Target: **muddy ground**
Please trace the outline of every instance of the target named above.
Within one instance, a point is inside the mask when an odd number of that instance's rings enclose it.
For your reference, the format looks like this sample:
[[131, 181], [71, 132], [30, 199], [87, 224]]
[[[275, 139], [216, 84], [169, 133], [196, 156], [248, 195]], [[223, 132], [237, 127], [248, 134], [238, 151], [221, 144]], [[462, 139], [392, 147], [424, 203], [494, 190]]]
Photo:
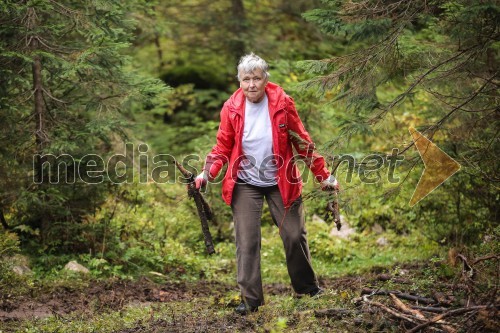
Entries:
[[57, 288], [47, 293], [42, 293], [38, 295], [25, 295], [12, 298], [4, 298], [0, 303], [0, 321], [31, 319], [35, 317], [41, 318], [56, 315], [64, 316], [73, 312], [78, 312], [84, 314], [90, 314], [104, 310], [118, 310], [132, 303], [138, 303], [165, 302], [182, 300], [189, 301], [195, 298], [223, 292], [230, 290], [230, 286], [208, 282], [194, 284], [180, 283], [165, 284], [161, 285], [142, 277], [137, 281], [115, 281], [97, 282], [83, 289], [73, 290], [66, 287]]
[[[90, 318], [104, 312], [118, 311], [129, 305], [151, 305], [178, 301], [189, 302], [189, 312], [175, 311], [169, 319], [150, 319], [145, 323], [137, 322], [134, 327], [115, 331], [116, 333], [169, 332], [195, 332], [218, 331], [224, 332], [241, 331], [253, 331], [260, 328], [259, 320], [239, 316], [230, 311], [223, 317], [214, 317], [209, 314], [214, 300], [238, 293], [236, 284], [232, 285], [214, 282], [202, 281], [194, 283], [176, 283], [158, 284], [146, 278], [142, 278], [136, 281], [112, 280], [95, 282], [84, 288], [59, 287], [48, 291], [33, 291], [31, 295], [11, 297], [0, 294], [0, 328], [3, 324], [8, 328], [2, 332], [10, 332], [16, 324], [26, 320], [51, 316], [62, 318], [70, 314], [76, 314], [85, 318]], [[404, 276], [392, 276], [384, 269], [375, 269], [362, 275], [320, 280], [320, 284], [327, 290], [342, 290], [359, 297], [363, 288], [383, 288], [388, 280], [399, 290], [410, 290], [423, 269], [422, 265], [407, 265], [400, 271], [405, 272]], [[375, 314], [370, 308], [366, 322], [360, 323], [366, 327], [375, 326], [383, 329], [383, 325], [402, 325], [388, 314], [378, 309]], [[450, 302], [454, 302], [456, 307], [460, 307], [464, 300], [458, 299], [463, 293], [457, 279], [443, 280], [433, 290], [450, 290], [448, 294]], [[289, 284], [268, 284], [264, 286], [266, 295], [295, 295]], [[492, 321], [488, 319], [473, 324], [482, 325], [487, 330], [477, 330], [477, 332], [494, 332], [499, 320]], [[295, 320], [301, 320], [299, 311], [287, 320], [289, 327], [293, 327]], [[432, 289], [418, 291], [422, 296], [432, 297]], [[330, 324], [329, 318], [324, 318], [324, 325]], [[360, 315], [367, 309], [359, 306]], [[391, 299], [382, 297], [387, 305]], [[357, 325], [353, 317], [351, 325]], [[358, 311], [351, 306], [350, 311]], [[225, 304], [232, 307], [236, 304]], [[380, 326], [381, 322], [388, 323]], [[206, 301], [209, 297], [213, 301]]]
[[[92, 316], [105, 311], [116, 311], [132, 304], [141, 304], [145, 305], [177, 301], [194, 302], [193, 311], [196, 311], [196, 302], [202, 297], [212, 297], [216, 299], [230, 293], [237, 293], [237, 286], [214, 282], [180, 283], [159, 284], [145, 278], [134, 281], [118, 281], [97, 282], [85, 288], [74, 290], [67, 287], [62, 287], [35, 295], [26, 295], [14, 297], [4, 297], [0, 301], [0, 322], [11, 328], [15, 326], [15, 322], [53, 316], [63, 317], [73, 313], [77, 313], [82, 316]], [[211, 327], [223, 331], [252, 329], [255, 323], [230, 312], [226, 318], [210, 320], [208, 317], [200, 316], [194, 320], [190, 319], [193, 313], [181, 313], [176, 315], [176, 320], [171, 321], [159, 320], [144, 326], [139, 323], [136, 327], [115, 332], [124, 333], [188, 331], [203, 331]], [[345, 289], [357, 290], [362, 284], [362, 277], [346, 277], [332, 280], [321, 280], [321, 285], [327, 288], [337, 288], [340, 284]], [[289, 285], [279, 284], [268, 284], [264, 286], [266, 295], [294, 295], [293, 291]], [[157, 328], [151, 332], [151, 326]], [[200, 303], [200, 307], [208, 305]]]

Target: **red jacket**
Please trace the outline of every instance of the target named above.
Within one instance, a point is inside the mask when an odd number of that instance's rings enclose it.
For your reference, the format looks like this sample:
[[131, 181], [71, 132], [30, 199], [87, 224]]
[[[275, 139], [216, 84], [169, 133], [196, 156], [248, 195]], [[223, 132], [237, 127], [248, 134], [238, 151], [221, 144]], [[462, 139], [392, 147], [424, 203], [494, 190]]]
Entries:
[[[318, 154], [314, 153], [314, 145], [308, 133], [305, 129], [295, 107], [293, 99], [285, 93], [281, 87], [269, 81], [265, 89], [268, 99], [272, 126], [273, 150], [278, 167], [277, 182], [285, 207], [289, 207], [301, 194], [302, 182], [293, 154], [292, 143], [301, 159], [302, 157], [319, 182], [329, 177], [330, 173], [325, 166], [324, 158]], [[245, 106], [245, 97], [240, 87], [224, 104], [220, 114], [221, 120], [218, 131], [216, 144], [206, 158], [204, 169], [210, 172], [210, 177], [215, 178], [225, 163], [229, 163], [222, 185], [222, 196], [225, 202], [230, 206], [239, 164], [244, 156], [242, 150], [242, 137], [244, 128]], [[289, 130], [296, 133], [302, 140], [295, 138], [289, 134]]]

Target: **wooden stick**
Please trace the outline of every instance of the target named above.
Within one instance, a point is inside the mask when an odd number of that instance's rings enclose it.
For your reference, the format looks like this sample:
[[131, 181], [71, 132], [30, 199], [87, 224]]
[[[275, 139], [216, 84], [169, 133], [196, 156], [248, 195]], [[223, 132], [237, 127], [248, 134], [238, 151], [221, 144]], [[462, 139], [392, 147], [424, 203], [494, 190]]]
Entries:
[[483, 306], [474, 306], [466, 308], [460, 308], [453, 310], [447, 312], [436, 316], [432, 318], [428, 321], [422, 324], [418, 325], [407, 332], [408, 333], [414, 333], [443, 319], [443, 318], [469, 312], [488, 308], [489, 307], [485, 305]]
[[329, 309], [325, 309], [315, 310], [314, 313], [315, 317], [331, 317], [340, 318], [346, 316], [351, 316], [359, 313], [360, 311], [361, 310], [353, 309], [333, 308]]
[[369, 294], [374, 295], [381, 295], [388, 296], [389, 294], [393, 294], [398, 297], [398, 298], [407, 300], [414, 301], [425, 304], [435, 304], [436, 302], [434, 299], [422, 297], [417, 295], [411, 295], [403, 293], [399, 292], [401, 291], [374, 290], [367, 288], [363, 288], [362, 292], [361, 290], [361, 295], [365, 295]]
[[463, 263], [463, 269], [465, 272], [466, 270], [469, 277], [472, 278], [474, 274], [474, 271], [472, 267], [468, 262], [467, 258], [463, 255], [458, 253], [456, 257], [461, 259]]
[[431, 307], [417, 306], [413, 306], [410, 308], [417, 310], [429, 312], [438, 313], [442, 313], [447, 311], [449, 309], [442, 307]]
[[443, 304], [450, 305], [451, 303], [451, 301], [447, 299], [445, 295], [441, 292], [435, 291], [432, 294], [432, 296], [438, 303]]
[[[407, 306], [393, 294], [390, 294], [390, 296], [394, 302], [396, 306], [404, 312], [412, 315], [421, 320], [427, 320], [427, 319], [419, 310], [410, 308]], [[446, 332], [450, 333], [454, 333], [457, 331], [447, 323], [441, 320], [438, 322]]]
[[400, 310], [404, 312], [412, 315], [419, 319], [426, 320], [428, 319], [419, 311], [415, 309], [412, 309], [407, 306], [399, 299], [393, 294], [391, 294], [393, 293], [389, 294], [391, 298], [395, 304]]
[[188, 195], [194, 199], [200, 219], [205, 245], [207, 251], [210, 255], [215, 253], [212, 237], [209, 228], [208, 223], [208, 219], [212, 217], [212, 213], [208, 205], [198, 189], [196, 189], [194, 179], [194, 175], [188, 171], [179, 163], [175, 161], [176, 166], [183, 175], [188, 181]]
[[474, 260], [472, 264], [474, 265], [482, 261], [492, 259], [498, 259], [499, 257], [500, 256], [496, 255], [492, 254], [494, 255], [489, 255], [478, 258]]
[[366, 296], [364, 298], [363, 296], [363, 301], [368, 304], [376, 306], [387, 312], [397, 318], [402, 319], [414, 324], [418, 324], [416, 320], [418, 318], [414, 318], [400, 313], [388, 307], [381, 303], [374, 301], [369, 301]]

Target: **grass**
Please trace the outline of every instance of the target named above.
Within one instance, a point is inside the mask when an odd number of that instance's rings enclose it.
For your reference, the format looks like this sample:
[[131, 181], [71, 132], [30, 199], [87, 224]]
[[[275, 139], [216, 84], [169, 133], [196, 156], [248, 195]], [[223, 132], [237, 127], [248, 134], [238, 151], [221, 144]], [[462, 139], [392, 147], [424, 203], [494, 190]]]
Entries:
[[[235, 245], [230, 236], [231, 228], [223, 230], [227, 239], [216, 242], [216, 255], [208, 256], [204, 249], [198, 220], [193, 211], [193, 202], [187, 199], [184, 186], [164, 186], [162, 193], [153, 187], [135, 187], [129, 184], [127, 197], [110, 199], [93, 219], [100, 221], [113, 211], [115, 216], [111, 223], [104, 257], [98, 258], [85, 254], [75, 258], [92, 270], [88, 278], [65, 273], [54, 267], [44, 267], [42, 259], [24, 294], [39, 295], [54, 292], [56, 285], [84, 292], [96, 281], [123, 279], [138, 279], [141, 275], [161, 285], [176, 282], [202, 284], [214, 283], [231, 286], [222, 291], [214, 289], [213, 294], [180, 300], [124, 303], [120, 308], [106, 308], [106, 304], [89, 304], [86, 310], [68, 314], [10, 322], [0, 322], [0, 333], [11, 332], [123, 332], [207, 331], [305, 332], [344, 331], [346, 322], [313, 316], [313, 310], [338, 307], [353, 309], [352, 298], [359, 296], [355, 285], [344, 286], [342, 279], [349, 275], [358, 281], [364, 280], [375, 270], [396, 271], [395, 265], [442, 255], [438, 246], [417, 233], [399, 235], [389, 231], [382, 234], [356, 233], [346, 240], [329, 237], [331, 225], [308, 218], [307, 227], [313, 266], [327, 293], [319, 299], [297, 298], [291, 288], [286, 267], [283, 247], [277, 228], [264, 218], [262, 229], [262, 273], [266, 294], [266, 304], [256, 313], [242, 319], [232, 312], [239, 301], [236, 279]], [[123, 230], [125, 225], [127, 232], [118, 239], [112, 239], [113, 230]], [[376, 240], [383, 235], [388, 245], [377, 245]], [[366, 332], [362, 325], [349, 331]], [[227, 227], [230, 221], [218, 221]]]
[[[450, 294], [449, 285], [459, 282], [462, 267], [449, 265], [436, 247], [417, 234], [405, 236], [383, 233], [389, 243], [385, 246], [378, 246], [375, 241], [379, 235], [355, 235], [352, 240], [325, 239], [321, 232], [327, 225], [310, 223], [312, 249], [317, 257], [313, 262], [326, 293], [319, 298], [299, 297], [293, 293], [288, 281], [281, 243], [275, 229], [270, 226], [263, 226], [263, 272], [266, 302], [257, 312], [244, 317], [234, 314], [233, 309], [240, 301], [234, 278], [234, 245], [229, 242], [217, 243], [217, 256], [208, 257], [203, 253], [198, 254], [205, 262], [200, 267], [205, 271], [205, 280], [198, 279], [187, 289], [182, 283], [174, 293], [189, 295], [183, 299], [172, 298], [159, 301], [130, 300], [119, 307], [108, 307], [92, 299], [86, 309], [67, 314], [12, 322], [0, 322], [0, 332], [104, 332], [126, 333], [157, 332], [371, 332], [397, 332], [402, 329], [399, 323], [382, 312], [367, 312], [352, 300], [358, 298], [361, 288], [368, 287], [375, 289], [399, 290], [429, 297], [435, 290]], [[493, 275], [486, 273], [497, 271], [493, 262], [483, 262], [480, 270], [485, 275], [478, 281], [478, 285], [491, 286], [494, 282]], [[93, 282], [74, 275], [58, 285], [67, 287], [72, 282], [85, 293]], [[322, 315], [324, 309], [346, 309], [350, 314], [340, 316]], [[456, 299], [454, 306], [461, 307], [459, 300], [465, 297], [459, 288], [452, 293]], [[398, 278], [387, 281], [378, 279], [378, 275], [382, 272]], [[321, 252], [314, 248], [316, 236], [321, 240]], [[390, 303], [390, 298], [379, 295], [376, 301]], [[495, 245], [490, 245], [483, 249], [488, 254], [495, 249]], [[208, 293], [196, 294], [197, 289], [205, 289]], [[341, 253], [329, 260], [328, 256], [333, 253]], [[183, 281], [195, 280], [193, 275]], [[163, 285], [168, 281], [166, 276]]]
[[[383, 234], [388, 240], [388, 245], [383, 247], [376, 245], [375, 241], [378, 236], [370, 235], [355, 235], [352, 240], [340, 240], [329, 238], [324, 235], [330, 226], [317, 222], [309, 222], [309, 238], [313, 255], [313, 264], [320, 279], [326, 283], [326, 294], [322, 297], [314, 300], [308, 297], [298, 298], [293, 293], [290, 287], [281, 241], [276, 228], [269, 225], [263, 226], [262, 258], [263, 278], [264, 285], [273, 290], [272, 285], [281, 285], [282, 290], [277, 294], [266, 292], [266, 305], [262, 306], [257, 313], [241, 318], [233, 313], [233, 308], [239, 301], [235, 280], [235, 271], [234, 244], [230, 242], [218, 243], [216, 247], [218, 254], [209, 257], [203, 252], [189, 252], [190, 258], [177, 259], [177, 265], [185, 265], [190, 260], [195, 262], [184, 275], [177, 273], [160, 277], [154, 275], [156, 281], [164, 283], [172, 280], [172, 276], [179, 281], [197, 281], [196, 274], [202, 272], [206, 283], [211, 281], [234, 286], [230, 291], [214, 291], [213, 295], [198, 297], [189, 300], [161, 302], [146, 302], [129, 304], [118, 310], [79, 312], [62, 316], [55, 315], [47, 318], [26, 320], [14, 324], [9, 322], [3, 330], [0, 322], [0, 332], [115, 332], [216, 331], [239, 332], [251, 331], [258, 332], [327, 332], [333, 330], [339, 332], [346, 331], [346, 322], [314, 316], [314, 310], [329, 308], [339, 308], [354, 309], [351, 299], [359, 296], [352, 286], [336, 285], [335, 281], [349, 275], [365, 280], [364, 274], [368, 276], [373, 269], [379, 270], [383, 269], [394, 272], [399, 269], [393, 265], [420, 259], [425, 259], [437, 253], [438, 249], [418, 235], [401, 236], [388, 233]], [[79, 278], [73, 275], [66, 275], [60, 285], [73, 284], [82, 288], [87, 285], [87, 278]], [[349, 329], [350, 332], [365, 332], [366, 327], [361, 326]]]
[[176, 331], [222, 331], [233, 332], [244, 331], [267, 332], [282, 332], [286, 331], [301, 332], [309, 331], [314, 332], [327, 332], [334, 326], [339, 328], [342, 326], [314, 316], [312, 311], [334, 306], [344, 306], [352, 307], [346, 299], [342, 299], [337, 292], [329, 291], [326, 295], [318, 299], [303, 298], [299, 299], [291, 296], [269, 296], [266, 305], [262, 306], [257, 313], [251, 314], [245, 317], [241, 317], [233, 313], [233, 304], [214, 304], [212, 297], [199, 298], [194, 302], [173, 302], [158, 304], [137, 304], [129, 305], [118, 311], [98, 314], [91, 317], [76, 315], [71, 315], [64, 318], [52, 317], [24, 322], [14, 332], [39, 333], [44, 332], [80, 332], [84, 333], [99, 332], [153, 332]]
[[[288, 288], [282, 290], [274, 289], [266, 295], [266, 304], [260, 307], [258, 312], [242, 317], [233, 312], [234, 306], [238, 304], [239, 300], [236, 290], [222, 290], [215, 288], [213, 294], [182, 301], [130, 303], [118, 310], [97, 311], [89, 313], [76, 313], [65, 316], [54, 316], [43, 319], [35, 319], [22, 322], [15, 328], [11, 326], [4, 332], [28, 332], [33, 333], [44, 332], [114, 332], [118, 333], [163, 332], [333, 332], [398, 332], [400, 328], [378, 314], [363, 313], [353, 301], [359, 294], [359, 288], [368, 285], [378, 288], [403, 290], [410, 286], [391, 281], [378, 281], [373, 273], [365, 272], [365, 274], [326, 280], [325, 294], [318, 298], [298, 297]], [[437, 287], [422, 280], [431, 275], [437, 279], [442, 278], [439, 266], [432, 265], [433, 261], [427, 261], [430, 265], [406, 266], [408, 278], [416, 283], [411, 286], [417, 294], [428, 295]], [[335, 317], [318, 315], [316, 311], [339, 308], [352, 311], [353, 315]], [[393, 265], [386, 270], [396, 276], [403, 268]]]

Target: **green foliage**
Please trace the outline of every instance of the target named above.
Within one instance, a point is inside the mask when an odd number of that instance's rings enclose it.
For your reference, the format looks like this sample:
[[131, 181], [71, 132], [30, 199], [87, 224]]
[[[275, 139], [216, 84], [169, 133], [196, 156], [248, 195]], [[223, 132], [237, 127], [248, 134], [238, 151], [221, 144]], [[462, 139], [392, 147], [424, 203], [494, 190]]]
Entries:
[[[131, 1], [123, 4], [119, 1], [99, 2], [55, 1], [22, 2], [6, 1], [0, 8], [1, 62], [7, 66], [0, 67], [2, 78], [0, 104], [1, 109], [2, 137], [11, 139], [0, 151], [0, 164], [1, 184], [0, 201], [3, 212], [8, 212], [9, 223], [21, 227], [26, 224], [30, 230], [40, 230], [40, 239], [47, 248], [79, 252], [63, 239], [58, 239], [58, 234], [74, 236], [85, 229], [78, 224], [89, 210], [94, 210], [104, 199], [110, 188], [105, 184], [88, 185], [78, 177], [89, 169], [77, 165], [81, 158], [90, 153], [105, 156], [112, 153], [112, 147], [117, 137], [125, 137], [126, 118], [122, 117], [133, 109], [142, 108], [153, 100], [160, 101], [166, 87], [159, 80], [141, 75], [130, 65], [130, 57], [126, 55], [137, 22], [130, 18], [128, 12], [144, 5], [141, 1]], [[33, 156], [49, 154], [71, 156], [71, 161], [55, 171]], [[26, 240], [33, 240], [34, 233], [21, 233]]]
[[14, 233], [3, 230], [0, 230], [0, 256], [3, 257], [10, 256], [20, 252], [20, 250], [19, 245], [20, 245], [18, 236]]
[[[498, 175], [498, 161], [493, 156], [498, 154], [496, 109], [498, 105], [498, 98], [488, 92], [496, 90], [498, 54], [495, 50], [498, 43], [499, 6], [496, 2], [453, 1], [417, 2], [386, 4], [368, 0], [359, 2], [325, 0], [325, 7], [307, 12], [303, 17], [319, 26], [345, 46], [344, 50], [323, 59], [303, 62], [298, 65], [309, 74], [300, 85], [304, 89], [312, 89], [328, 102], [333, 103], [331, 109], [320, 110], [322, 117], [333, 114], [332, 120], [341, 140], [333, 140], [326, 147], [330, 149], [345, 146], [351, 151], [389, 151], [393, 146], [405, 151], [405, 160], [399, 169], [407, 173], [394, 190], [382, 184], [390, 199], [378, 190], [368, 190], [351, 187], [342, 195], [348, 199], [365, 194], [367, 203], [360, 205], [354, 199], [352, 209], [360, 219], [356, 223], [363, 228], [383, 219], [396, 230], [404, 231], [409, 223], [425, 226], [427, 236], [446, 244], [475, 243], [492, 230], [498, 215], [498, 197], [494, 182]], [[415, 208], [403, 208], [401, 204], [412, 192], [417, 181], [418, 172], [411, 172], [417, 163], [419, 157], [409, 149], [408, 143], [401, 144], [402, 138], [408, 137], [407, 129], [414, 126], [432, 138], [435, 143], [462, 165], [462, 170], [437, 191], [441, 195], [429, 201], [424, 200]], [[386, 198], [382, 206], [375, 197]], [[406, 186], [402, 182], [411, 182], [414, 186]]]
[[222, 73], [215, 71], [215, 68], [209, 68], [205, 66], [186, 66], [178, 65], [161, 75], [162, 80], [171, 86], [176, 87], [183, 84], [193, 84], [196, 89], [204, 89], [227, 90], [227, 83]]
[[[238, 1], [215, 1], [208, 8], [198, 1], [161, 3], [140, 1], [78, 2], [70, 1], [5, 2], [0, 5], [1, 62], [0, 105], [0, 126], [4, 143], [0, 149], [0, 206], [13, 232], [0, 231], [0, 288], [18, 296], [33, 291], [33, 283], [78, 289], [96, 280], [146, 278], [160, 283], [206, 281], [234, 285], [236, 266], [230, 208], [221, 201], [221, 185], [211, 185], [205, 195], [218, 218], [210, 227], [215, 240], [216, 256], [206, 255], [196, 209], [183, 184], [137, 182], [115, 185], [106, 176], [102, 184], [34, 184], [33, 153], [71, 154], [75, 159], [58, 175], [72, 177], [71, 169], [88, 153], [97, 153], [105, 159], [116, 152], [123, 153], [119, 143], [124, 139], [149, 144], [148, 157], [162, 152], [178, 159], [194, 153], [200, 157], [190, 160], [190, 167], [199, 170], [215, 139], [222, 104], [237, 87], [235, 68], [241, 53], [254, 50], [271, 64], [271, 80], [283, 86], [294, 99], [302, 119], [322, 155], [326, 157], [350, 155], [357, 160], [352, 171], [346, 163], [335, 171], [343, 189], [340, 195], [341, 212], [356, 232], [348, 239], [330, 237], [332, 227], [312, 216], [323, 216], [328, 194], [318, 190], [311, 173], [304, 167], [306, 220], [313, 265], [321, 280], [379, 270], [389, 270], [391, 265], [442, 254], [438, 245], [480, 244], [482, 254], [496, 253], [498, 200], [493, 180], [498, 178], [497, 108], [495, 63], [498, 59], [498, 7], [493, 2], [447, 1], [415, 2], [399, 2], [380, 8], [380, 2], [323, 1], [323, 8], [307, 12], [303, 17], [331, 35], [322, 35], [314, 25], [303, 21], [299, 14], [321, 4], [317, 1], [242, 2], [245, 10], [234, 14]], [[106, 311], [91, 319], [79, 315], [22, 323], [22, 331], [109, 331], [150, 328], [177, 320], [172, 315], [186, 314], [197, 321], [226, 322], [234, 302], [239, 301], [236, 289], [192, 301]], [[394, 147], [406, 148], [410, 125], [433, 136], [432, 140], [463, 165], [463, 169], [412, 209], [407, 205], [423, 168], [414, 150], [405, 151], [405, 160], [394, 173], [397, 183], [389, 182], [387, 159]], [[340, 284], [322, 300], [297, 299], [286, 294], [270, 296], [255, 329], [265, 331], [344, 330], [338, 324], [307, 315], [312, 308], [353, 307], [350, 300], [359, 294]], [[289, 283], [281, 239], [265, 205], [263, 212], [262, 271], [265, 285]], [[33, 92], [32, 63], [41, 58], [46, 142], [37, 143]], [[417, 291], [456, 276], [458, 268], [435, 259], [410, 288]], [[7, 259], [21, 249], [30, 254], [34, 277], [15, 276]], [[371, 184], [363, 181], [368, 166], [362, 161], [368, 154], [383, 157], [384, 167], [368, 175], [379, 180]], [[91, 270], [88, 276], [63, 271], [64, 264], [74, 259]], [[493, 284], [494, 265], [486, 261], [480, 288]], [[22, 18], [33, 8], [40, 19], [30, 28]], [[34, 36], [42, 39], [38, 45], [20, 43]], [[390, 272], [397, 277], [406, 270], [401, 264]], [[379, 225], [384, 230], [380, 235], [373, 232]], [[175, 87], [168, 91], [162, 81]]]
[[[443, 261], [443, 246], [481, 243], [460, 249], [469, 259], [498, 253], [498, 200], [494, 181], [498, 178], [498, 99], [496, 95], [498, 52], [498, 5], [492, 1], [413, 1], [382, 4], [378, 1], [212, 1], [210, 7], [199, 1], [66, 1], [8, 2], [0, 3], [0, 109], [0, 131], [4, 143], [0, 148], [0, 207], [12, 231], [0, 230], [0, 287], [3, 300], [57, 288], [80, 291], [99, 280], [132, 279], [143, 277], [161, 283], [219, 283], [224, 291], [209, 287], [210, 295], [183, 301], [124, 307], [117, 311], [92, 304], [100, 314], [81, 313], [13, 323], [12, 328], [24, 332], [113, 332], [119, 330], [177, 330], [186, 325], [261, 331], [339, 331], [348, 326], [359, 332], [393, 329], [381, 322], [372, 327], [344, 318], [338, 321], [311, 315], [314, 310], [330, 308], [356, 309], [351, 300], [359, 295], [357, 287], [377, 283], [370, 272], [384, 271], [398, 277], [408, 273], [407, 261], [426, 260], [409, 286], [390, 281], [376, 286], [388, 289], [406, 288], [420, 294], [430, 294], [442, 280], [456, 284], [462, 269]], [[255, 316], [234, 324], [231, 308], [240, 301], [235, 286], [236, 262], [230, 208], [221, 201], [221, 184], [210, 185], [206, 196], [218, 220], [210, 225], [217, 255], [207, 256], [194, 203], [171, 173], [167, 178], [171, 183], [138, 182], [138, 171], [133, 183], [115, 185], [105, 176], [101, 184], [34, 184], [33, 153], [71, 154], [75, 160], [62, 168], [59, 177], [73, 177], [72, 168], [91, 152], [106, 158], [122, 151], [121, 140], [149, 144], [148, 158], [160, 152], [180, 160], [187, 155], [200, 155], [190, 160], [190, 167], [199, 170], [215, 139], [222, 104], [237, 87], [235, 68], [241, 54], [254, 51], [270, 62], [271, 80], [281, 85], [295, 100], [299, 114], [320, 152], [331, 164], [331, 157], [352, 155], [356, 165], [340, 164], [335, 173], [343, 188], [339, 196], [342, 215], [355, 231], [347, 240], [329, 236], [333, 226], [320, 222], [329, 194], [318, 190], [307, 167], [303, 166], [305, 212], [312, 263], [321, 281], [333, 285], [322, 299], [297, 298], [281, 290], [289, 281], [282, 241], [265, 205], [262, 224], [262, 273], [265, 286], [279, 289], [278, 295], [267, 295], [266, 303]], [[389, 181], [387, 158], [394, 147], [407, 148], [410, 125], [429, 135], [433, 141], [461, 164], [463, 169], [412, 209], [407, 205], [423, 169], [415, 150], [404, 151], [405, 160], [394, 171], [395, 182]], [[41, 62], [45, 141], [37, 140], [32, 65], [38, 57]], [[483, 292], [496, 283], [497, 261], [478, 262], [476, 290]], [[33, 276], [13, 274], [11, 257], [22, 250], [30, 255]], [[89, 268], [89, 276], [63, 271], [63, 267], [72, 259]], [[384, 167], [370, 173], [363, 158], [376, 155], [384, 159]], [[371, 183], [361, 180], [368, 175], [378, 181]], [[28, 14], [34, 10], [39, 20]], [[175, 87], [166, 90], [165, 82]]]
[[2, 292], [0, 296], [0, 301], [9, 297], [25, 293], [31, 285], [30, 277], [25, 275], [20, 275], [14, 271], [14, 266], [19, 263], [15, 256], [20, 253], [20, 246], [19, 237], [14, 233], [2, 230], [0, 230], [0, 288]]

